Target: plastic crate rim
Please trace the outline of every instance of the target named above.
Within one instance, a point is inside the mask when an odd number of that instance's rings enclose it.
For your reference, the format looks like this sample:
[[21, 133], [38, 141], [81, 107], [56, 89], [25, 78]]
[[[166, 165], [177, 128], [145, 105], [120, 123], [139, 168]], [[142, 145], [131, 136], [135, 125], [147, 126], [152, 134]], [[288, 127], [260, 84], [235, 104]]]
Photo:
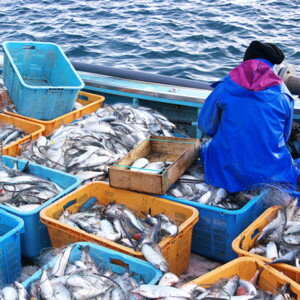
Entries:
[[[94, 105], [96, 103], [94, 102], [101, 101], [102, 103], [105, 101], [105, 97], [101, 95], [98, 96], [102, 98], [96, 101], [85, 105], [84, 107], [68, 113], [60, 117], [49, 120], [42, 120], [26, 117], [19, 115], [22, 117], [17, 116], [17, 114], [16, 113], [12, 113], [6, 110], [5, 108], [4, 113], [5, 114], [7, 114], [13, 117], [17, 118], [21, 118], [24, 120], [28, 120], [28, 122], [29, 122], [40, 125], [44, 127], [43, 131], [43, 133], [46, 129], [45, 125], [52, 125], [54, 122], [59, 121], [63, 126], [64, 122], [63, 117], [74, 112], [80, 112], [86, 108], [88, 108]], [[90, 93], [92, 92], [79, 91], [78, 97], [82, 93], [95, 95], [97, 94]], [[35, 121], [34, 122], [31, 120], [28, 119], [32, 119]], [[73, 123], [75, 121], [74, 119]], [[77, 98], [76, 101], [78, 100]]]
[[24, 82], [23, 78], [15, 64], [11, 64], [14, 70], [18, 76], [23, 86], [30, 89], [37, 89], [41, 90], [56, 89], [71, 89], [73, 90], [74, 88], [78, 89], [82, 89], [86, 86], [85, 85], [81, 77], [80, 77], [60, 46], [54, 43], [40, 42], [36, 42], [16, 41], [6, 41], [2, 43], [2, 47], [6, 55], [10, 58], [10, 62], [13, 62], [13, 59], [8, 50], [7, 46], [12, 43], [26, 44], [33, 45], [43, 44], [46, 45], [51, 45], [57, 48], [66, 60], [69, 66], [75, 74], [80, 83], [80, 85], [76, 86], [45, 86], [47, 87], [42, 86], [38, 86], [28, 85], [28, 84]]
[[0, 117], [3, 116], [6, 118], [10, 118], [11, 119], [21, 121], [19, 120], [24, 121], [27, 123], [29, 123], [38, 127], [40, 127], [39, 130], [44, 130], [45, 128], [45, 126], [39, 123], [33, 122], [29, 120], [27, 120], [17, 116], [9, 115], [5, 113], [0, 113]]

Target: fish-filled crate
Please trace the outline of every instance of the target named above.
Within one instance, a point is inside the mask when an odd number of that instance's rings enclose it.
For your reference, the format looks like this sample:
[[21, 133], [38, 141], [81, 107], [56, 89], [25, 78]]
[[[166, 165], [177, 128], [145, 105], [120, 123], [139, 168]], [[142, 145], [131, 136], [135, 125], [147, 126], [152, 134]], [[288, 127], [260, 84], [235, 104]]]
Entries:
[[16, 117], [3, 114], [0, 114], [0, 138], [1, 152], [3, 155], [16, 156], [20, 153], [22, 144], [29, 142], [38, 138], [43, 132], [45, 128], [43, 125], [34, 123], [33, 122]]
[[43, 136], [48, 136], [56, 129], [63, 125], [68, 124], [86, 115], [90, 114], [94, 112], [98, 109], [101, 108], [105, 99], [102, 95], [94, 94], [80, 91], [77, 98], [76, 102], [72, 111], [68, 113], [56, 118], [52, 120], [45, 121], [37, 119], [31, 118], [6, 110], [5, 111], [6, 114], [27, 120], [36, 123], [43, 125], [45, 128], [43, 132]]
[[22, 267], [21, 262], [21, 251], [20, 236], [24, 229], [24, 224], [23, 220], [1, 209], [0, 210], [0, 288], [15, 281], [20, 276]]
[[[300, 285], [286, 276], [281, 273], [270, 266], [266, 266], [264, 262], [258, 259], [247, 257], [241, 257], [243, 258], [238, 258], [190, 282], [198, 285], [204, 288], [210, 287], [222, 279], [226, 278], [230, 278], [237, 275], [241, 280], [249, 281], [254, 276], [256, 272], [259, 272], [259, 267], [261, 270], [257, 279], [257, 287], [264, 291], [273, 293], [277, 295], [279, 289], [281, 289], [284, 285], [289, 284], [291, 292], [295, 295], [290, 299], [300, 299]], [[258, 299], [269, 299], [271, 298], [260, 298]]]
[[179, 203], [191, 206], [197, 209], [199, 213], [199, 220], [194, 227], [193, 231], [192, 246], [192, 252], [198, 254], [217, 260], [226, 262], [236, 258], [237, 254], [232, 249], [231, 244], [234, 239], [252, 222], [265, 210], [265, 204], [263, 200], [267, 193], [265, 189], [257, 196], [256, 196], [240, 209], [230, 210], [199, 203], [189, 200], [177, 198], [169, 195], [161, 196], [164, 198]]
[[[75, 299], [87, 299], [88, 295], [92, 300], [92, 293], [101, 294], [109, 290], [109, 295], [113, 290], [117, 291], [118, 285], [123, 275], [129, 290], [131, 281], [134, 280], [133, 285], [137, 285], [141, 282], [148, 284], [156, 284], [162, 275], [162, 272], [149, 263], [122, 253], [106, 248], [99, 245], [87, 242], [80, 242], [70, 245], [64, 249], [64, 253], [59, 254], [52, 259], [40, 270], [39, 270], [26, 280], [23, 285], [28, 292], [32, 291], [32, 287], [39, 285], [44, 272], [46, 272], [50, 283], [54, 273], [54, 281], [60, 278], [63, 280], [66, 269], [71, 265], [75, 266], [76, 262], [79, 267], [78, 262], [82, 262], [84, 267], [90, 263], [97, 267], [97, 271], [89, 269], [85, 272], [83, 267], [81, 283], [83, 282], [86, 276], [88, 289], [81, 288], [76, 292], [82, 295]], [[62, 255], [67, 256], [68, 265], [56, 264], [61, 259]], [[92, 278], [100, 284], [90, 286]], [[76, 278], [76, 274], [67, 276], [70, 281]], [[105, 288], [101, 291], [101, 287], [105, 282]], [[81, 261], [86, 257], [87, 261]], [[129, 299], [135, 299], [134, 296]], [[130, 279], [126, 278], [130, 275]], [[124, 284], [121, 284], [123, 289]], [[103, 276], [100, 274], [103, 272]]]
[[[240, 256], [252, 257], [268, 263], [272, 263], [273, 259], [265, 257], [262, 253], [260, 254], [254, 252], [252, 248], [254, 248], [259, 245], [258, 240], [263, 233], [265, 232], [265, 228], [272, 226], [278, 228], [288, 222], [292, 223], [293, 221], [284, 222], [284, 213], [279, 206], [269, 208], [262, 214], [251, 224], [233, 241], [232, 246], [234, 251]], [[272, 266], [290, 278], [300, 284], [300, 270], [299, 266], [292, 265], [285, 263], [273, 263]], [[298, 237], [298, 242], [296, 245], [289, 240], [285, 242], [281, 242], [282, 246], [287, 245], [291, 251], [299, 253], [294, 253], [296, 257], [291, 257], [291, 263], [296, 263], [296, 259], [300, 257], [300, 237], [299, 233], [295, 235]], [[274, 232], [271, 228], [267, 233], [268, 237], [271, 237]], [[276, 233], [278, 237], [282, 236], [283, 231]], [[295, 225], [299, 227], [299, 222]], [[293, 238], [291, 235], [289, 239]], [[286, 252], [291, 254], [293, 252]], [[285, 235], [286, 237], [290, 235]]]
[[31, 42], [17, 42], [5, 42], [2, 44], [4, 56], [3, 80], [5, 84], [18, 113], [28, 117], [45, 120], [51, 120], [71, 111], [75, 102], [79, 91], [84, 88], [84, 83], [60, 47], [53, 43]]
[[[114, 187], [155, 194], [164, 194], [169, 188], [198, 158], [200, 145], [199, 140], [188, 138], [152, 136], [141, 143], [115, 164], [109, 168], [109, 180], [110, 186]], [[153, 165], [157, 163], [163, 164], [158, 168], [150, 168], [150, 163]], [[149, 164], [137, 165], [135, 164], [144, 159]]]
[[97, 235], [88, 233], [81, 229], [58, 220], [67, 209], [70, 214], [74, 214], [91, 199], [96, 198], [98, 204], [107, 206], [111, 203], [121, 204], [126, 206], [138, 216], [142, 217], [151, 211], [151, 215], [164, 214], [173, 221], [178, 227], [178, 233], [174, 236], [164, 237], [158, 244], [161, 250], [162, 254], [169, 266], [170, 271], [178, 275], [182, 274], [189, 266], [193, 225], [198, 221], [198, 214], [197, 210], [191, 207], [176, 203], [153, 196], [120, 189], [112, 188], [106, 183], [102, 182], [95, 182], [83, 186], [75, 191], [49, 206], [41, 211], [41, 221], [47, 225], [53, 247], [61, 247], [71, 243], [75, 243], [81, 241], [90, 241], [137, 258], [146, 259], [141, 251], [136, 251], [129, 247]]
[[[51, 246], [49, 235], [46, 227], [40, 220], [40, 211], [47, 206], [78, 187], [80, 183], [80, 179], [75, 176], [29, 162], [11, 157], [7, 156], [2, 156], [0, 169], [2, 173], [6, 170], [3, 166], [7, 167], [10, 178], [7, 183], [4, 183], [3, 177], [0, 185], [4, 192], [0, 196], [1, 201], [0, 208], [20, 218], [24, 221], [24, 233], [21, 234], [21, 243], [22, 255], [30, 258], [40, 254], [40, 253], [43, 248]], [[6, 191], [14, 188], [17, 184], [22, 175], [33, 175], [40, 178], [41, 185], [43, 180], [46, 180], [54, 184], [59, 186], [61, 190], [54, 196], [42, 203], [41, 205], [37, 205], [32, 208], [25, 211], [20, 209], [20, 207], [16, 207], [5, 205], [2, 197], [6, 197]], [[21, 194], [28, 189], [28, 179], [26, 179], [23, 185], [25, 185], [21, 191], [20, 189]], [[24, 173], [18, 173], [12, 169], [15, 167], [20, 171], [24, 170]], [[16, 195], [17, 189], [13, 191], [14, 197], [20, 196], [22, 195]], [[42, 191], [43, 186], [39, 187]]]

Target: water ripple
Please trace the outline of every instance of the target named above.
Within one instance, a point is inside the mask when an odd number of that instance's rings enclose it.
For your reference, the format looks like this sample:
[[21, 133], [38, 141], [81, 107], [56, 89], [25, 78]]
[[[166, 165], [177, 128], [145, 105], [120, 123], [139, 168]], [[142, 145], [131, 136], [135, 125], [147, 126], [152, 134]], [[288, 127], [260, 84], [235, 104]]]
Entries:
[[17, 1], [1, 0], [0, 24], [1, 34], [1, 42], [9, 40], [28, 40], [58, 43], [70, 59], [110, 66], [126, 68], [211, 82], [222, 77], [242, 60], [247, 45], [254, 39], [278, 44], [285, 52], [286, 62], [300, 67], [300, 54], [299, 47], [300, 41], [299, 22], [300, 16], [299, 7], [296, 0], [279, 1], [275, 0], [221, 0], [217, 1], [205, 0], [146, 0], [142, 1], [130, 0], [125, 1], [119, 0], [23, 0]]

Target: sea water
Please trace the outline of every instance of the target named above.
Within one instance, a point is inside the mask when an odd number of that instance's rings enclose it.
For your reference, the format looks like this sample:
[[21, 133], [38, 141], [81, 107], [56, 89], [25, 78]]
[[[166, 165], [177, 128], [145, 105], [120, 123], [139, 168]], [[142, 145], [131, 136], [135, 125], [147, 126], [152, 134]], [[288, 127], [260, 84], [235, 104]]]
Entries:
[[0, 42], [11, 40], [53, 42], [61, 46], [71, 60], [143, 71], [209, 82], [223, 77], [233, 67], [242, 61], [244, 51], [252, 40], [257, 39], [263, 42], [272, 42], [281, 47], [287, 57], [284, 63], [297, 65], [300, 71], [300, 32], [299, 28], [300, 10], [300, 0], [273, 1], [269, 0], [225, 0], [219, 1], [207, 0], [57, 0], [0, 0]]

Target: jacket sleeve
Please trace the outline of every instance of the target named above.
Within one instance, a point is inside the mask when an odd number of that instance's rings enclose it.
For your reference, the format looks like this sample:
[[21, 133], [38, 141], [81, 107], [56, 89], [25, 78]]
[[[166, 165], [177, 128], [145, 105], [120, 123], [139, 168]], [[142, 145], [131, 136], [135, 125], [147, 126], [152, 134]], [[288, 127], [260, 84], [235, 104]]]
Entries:
[[287, 117], [285, 122], [284, 133], [284, 139], [285, 143], [287, 143], [289, 139], [291, 133], [293, 121], [294, 102], [294, 100], [289, 96], [285, 94], [282, 96], [285, 97], [287, 101], [288, 104], [287, 108], [287, 112], [286, 113]]
[[198, 119], [198, 126], [202, 133], [207, 135], [211, 137], [213, 137], [217, 131], [220, 122], [221, 112], [220, 104], [219, 99], [220, 90], [219, 85], [208, 97], [205, 102], [199, 114]]

